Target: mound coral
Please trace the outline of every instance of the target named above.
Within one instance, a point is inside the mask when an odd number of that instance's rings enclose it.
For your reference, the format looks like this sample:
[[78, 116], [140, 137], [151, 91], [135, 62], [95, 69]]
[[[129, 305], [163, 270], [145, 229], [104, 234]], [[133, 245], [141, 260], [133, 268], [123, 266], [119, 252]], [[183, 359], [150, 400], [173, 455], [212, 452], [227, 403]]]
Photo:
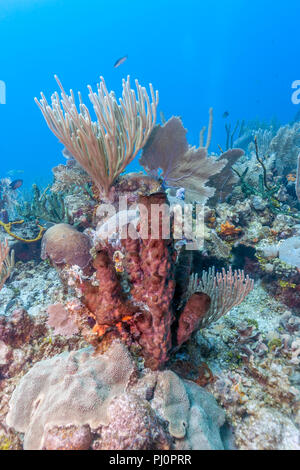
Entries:
[[24, 434], [24, 449], [114, 449], [146, 450], [153, 449], [224, 449], [219, 430], [224, 423], [225, 415], [211, 395], [195, 384], [182, 380], [172, 371], [139, 373], [133, 360], [125, 347], [117, 340], [102, 357], [95, 357], [90, 347], [74, 352], [61, 354], [50, 359], [36, 363], [28, 373], [21, 379], [10, 400], [10, 410], [7, 416], [7, 425]]
[[42, 259], [49, 259], [55, 266], [76, 265], [83, 269], [86, 268], [92, 259], [90, 254], [91, 244], [89, 238], [84, 234], [78, 231], [70, 225], [66, 224], [56, 224], [46, 231], [43, 237], [41, 255]]

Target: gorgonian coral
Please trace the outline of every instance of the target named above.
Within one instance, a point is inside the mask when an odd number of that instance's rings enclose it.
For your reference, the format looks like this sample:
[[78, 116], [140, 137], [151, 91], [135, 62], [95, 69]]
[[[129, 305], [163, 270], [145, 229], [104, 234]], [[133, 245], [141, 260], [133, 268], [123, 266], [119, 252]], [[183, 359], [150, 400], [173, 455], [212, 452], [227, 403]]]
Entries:
[[183, 126], [180, 118], [172, 116], [163, 126], [156, 126], [143, 150], [142, 156], [139, 161], [150, 175], [159, 175], [159, 170], [161, 170], [161, 175], [168, 186], [178, 188], [182, 187], [186, 189], [190, 198], [202, 203], [206, 202], [208, 198], [213, 196], [215, 192], [215, 188], [206, 185], [211, 177], [217, 174], [224, 168], [227, 163], [226, 158], [219, 159], [214, 156], [208, 156], [207, 147], [201, 147], [197, 149], [188, 145], [186, 138], [187, 131]]
[[93, 106], [97, 118], [96, 122], [92, 121], [88, 108], [84, 105], [79, 93], [79, 112], [76, 106], [74, 94], [70, 90], [70, 97], [66, 94], [58, 78], [54, 76], [61, 90], [61, 100], [57, 92], [51, 96], [51, 107], [42, 93], [41, 101], [35, 100], [41, 110], [50, 129], [91, 177], [94, 182], [103, 193], [107, 195], [113, 183], [126, 167], [130, 163], [145, 144], [155, 124], [156, 118], [156, 110], [158, 103], [158, 92], [154, 92], [152, 85], [150, 83], [151, 103], [145, 88], [136, 81], [137, 94], [131, 89], [129, 76], [122, 83], [123, 89], [122, 96], [119, 100], [119, 105], [114, 92], [108, 92], [103, 76], [95, 94], [89, 85], [89, 98]]

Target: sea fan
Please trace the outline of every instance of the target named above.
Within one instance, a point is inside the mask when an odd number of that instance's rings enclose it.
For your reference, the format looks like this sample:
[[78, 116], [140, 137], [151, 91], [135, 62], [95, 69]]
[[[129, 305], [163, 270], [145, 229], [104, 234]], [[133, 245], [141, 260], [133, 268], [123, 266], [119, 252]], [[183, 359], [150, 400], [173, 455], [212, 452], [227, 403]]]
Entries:
[[215, 188], [206, 185], [210, 178], [218, 173], [224, 168], [227, 163], [225, 158], [220, 160], [214, 156], [208, 156], [207, 147], [202, 147], [198, 148], [189, 146], [186, 137], [187, 130], [183, 126], [179, 117], [172, 117], [162, 126], [156, 126], [153, 131], [143, 151], [140, 162], [149, 174], [159, 176], [161, 171], [161, 175], [167, 186], [177, 188], [182, 187], [186, 189], [186, 194], [187, 198], [204, 204], [215, 192]]

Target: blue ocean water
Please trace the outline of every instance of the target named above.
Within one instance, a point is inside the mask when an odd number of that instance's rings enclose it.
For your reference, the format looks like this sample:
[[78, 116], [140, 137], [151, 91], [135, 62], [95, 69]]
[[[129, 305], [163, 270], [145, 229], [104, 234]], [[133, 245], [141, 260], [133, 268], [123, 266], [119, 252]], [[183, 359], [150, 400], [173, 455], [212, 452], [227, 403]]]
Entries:
[[[6, 104], [0, 104], [0, 137], [1, 178], [11, 170], [23, 170], [22, 177], [27, 186], [36, 181], [42, 184], [51, 178], [51, 168], [64, 160], [61, 154], [62, 146], [48, 128], [33, 99], [42, 90], [48, 99], [58, 87], [52, 75], [57, 74], [66, 89], [80, 90], [87, 102], [86, 84], [94, 85], [102, 74], [109, 88], [121, 93], [121, 79], [129, 74], [143, 85], [153, 84], [160, 94], [160, 109], [166, 116], [179, 115], [188, 131], [188, 141], [197, 146], [201, 127], [207, 124], [209, 106], [214, 108], [213, 140], [210, 150], [217, 151], [217, 144], [223, 145], [226, 139], [223, 112], [229, 112], [228, 121], [234, 125], [237, 119], [252, 119], [269, 120], [275, 115], [282, 124], [292, 121], [300, 106], [292, 103], [292, 82], [300, 78], [299, 61], [300, 40], [299, 33], [299, 1], [293, 0], [229, 0], [225, 1], [175, 0], [111, 0], [107, 2], [100, 0], [0, 0], [0, 33], [1, 55], [0, 79], [6, 84]], [[118, 68], [112, 67], [116, 60], [127, 53], [129, 59]], [[128, 170], [139, 168], [134, 160]]]

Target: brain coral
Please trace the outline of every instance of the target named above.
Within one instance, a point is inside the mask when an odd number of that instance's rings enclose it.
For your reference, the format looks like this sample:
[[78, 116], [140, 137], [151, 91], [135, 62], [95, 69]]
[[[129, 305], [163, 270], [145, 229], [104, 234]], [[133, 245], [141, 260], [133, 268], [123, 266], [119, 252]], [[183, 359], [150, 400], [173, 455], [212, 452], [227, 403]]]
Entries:
[[127, 349], [120, 341], [115, 341], [107, 352], [100, 356], [95, 356], [91, 347], [74, 352], [64, 353], [36, 364], [20, 381], [11, 398], [7, 424], [24, 434], [24, 449], [120, 449], [223, 449], [223, 444], [218, 430], [224, 422], [224, 412], [220, 409], [211, 395], [192, 382], [184, 381], [171, 371], [138, 371]]
[[300, 269], [300, 237], [298, 236], [294, 236], [283, 241], [279, 246], [279, 259], [290, 265], [295, 266]]
[[61, 223], [63, 224], [57, 224], [48, 229], [45, 233], [42, 240], [41, 258], [44, 259], [48, 258], [55, 265], [76, 265], [83, 269], [88, 265], [92, 258], [90, 254], [91, 244], [90, 239], [84, 234], [76, 230], [73, 226]]

